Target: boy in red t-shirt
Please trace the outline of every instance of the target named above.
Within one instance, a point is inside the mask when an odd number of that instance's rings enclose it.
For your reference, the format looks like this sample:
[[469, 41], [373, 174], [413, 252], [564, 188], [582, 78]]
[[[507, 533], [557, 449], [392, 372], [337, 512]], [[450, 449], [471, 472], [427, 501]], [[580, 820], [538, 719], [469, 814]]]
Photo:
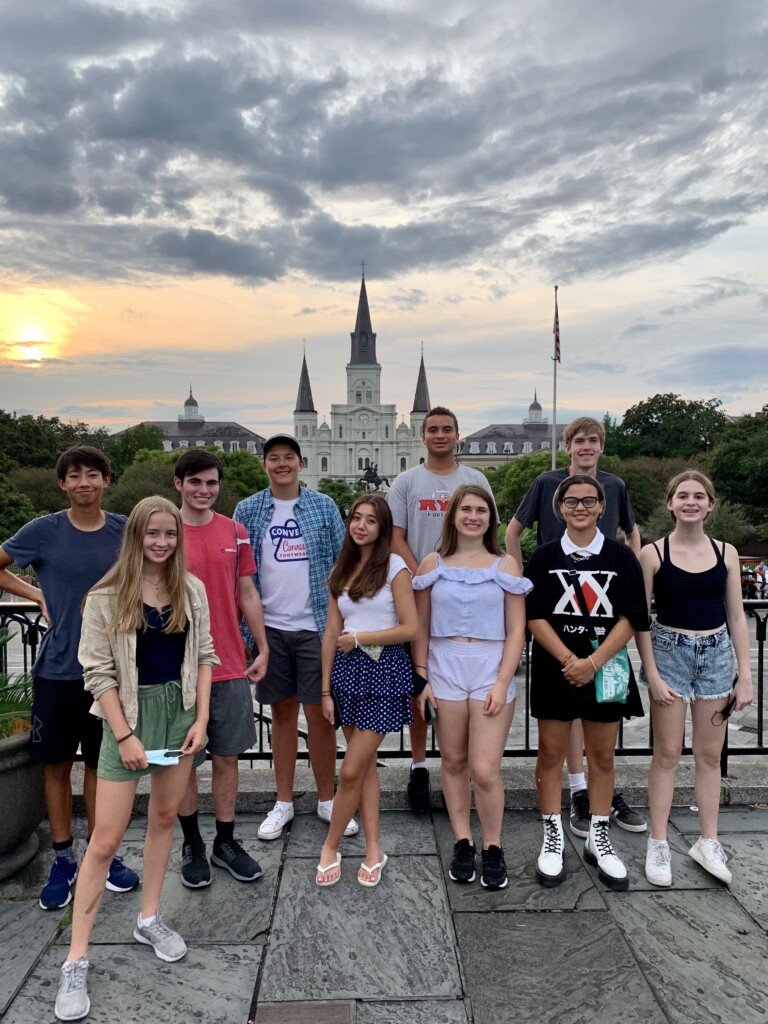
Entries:
[[[207, 749], [212, 759], [212, 793], [217, 827], [210, 861], [228, 870], [238, 881], [251, 882], [262, 876], [262, 870], [233, 834], [238, 786], [238, 755], [254, 745], [256, 738], [250, 682], [257, 682], [264, 676], [269, 656], [261, 602], [252, 577], [257, 570], [245, 527], [213, 511], [223, 473], [222, 461], [210, 451], [189, 449], [175, 462], [174, 483], [180, 494], [186, 569], [202, 580], [206, 589], [211, 617], [211, 632], [220, 664], [213, 672]], [[183, 836], [181, 868], [183, 884], [192, 889], [210, 885], [211, 873], [198, 823], [197, 772], [193, 769], [179, 815]], [[255, 639], [259, 654], [248, 669], [239, 627], [241, 612]], [[195, 756], [194, 769], [205, 761], [205, 749]]]

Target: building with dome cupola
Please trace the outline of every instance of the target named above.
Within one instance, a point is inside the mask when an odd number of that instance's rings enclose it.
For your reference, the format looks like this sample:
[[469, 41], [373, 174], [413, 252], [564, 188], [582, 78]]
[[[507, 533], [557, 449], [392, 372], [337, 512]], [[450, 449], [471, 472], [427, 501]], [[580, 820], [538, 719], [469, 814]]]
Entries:
[[262, 455], [264, 437], [235, 422], [229, 421], [207, 421], [200, 411], [199, 405], [192, 393], [192, 387], [190, 383], [189, 394], [184, 403], [183, 411], [175, 421], [144, 421], [124, 430], [116, 432], [113, 436], [118, 437], [139, 426], [159, 428], [163, 434], [164, 451], [172, 451], [180, 448], [206, 446], [216, 447], [223, 451], [245, 450], [257, 455]]
[[422, 424], [430, 404], [423, 353], [418, 372], [414, 400], [408, 423], [403, 420], [397, 425], [397, 411], [394, 405], [381, 403], [381, 366], [377, 359], [376, 345], [377, 335], [372, 329], [365, 279], [363, 273], [354, 330], [351, 334], [350, 359], [346, 366], [346, 403], [331, 405], [330, 423], [326, 417], [318, 427], [318, 414], [314, 406], [308, 368], [305, 354], [302, 361], [297, 399], [294, 414], [294, 434], [300, 445], [305, 464], [301, 479], [309, 487], [316, 488], [321, 478], [343, 479], [352, 486], [363, 476], [367, 468], [376, 467], [379, 476], [390, 481], [398, 474], [424, 461], [426, 454], [421, 437]]
[[[519, 424], [492, 424], [462, 439], [459, 444], [457, 457], [460, 463], [480, 469], [496, 468], [515, 458], [542, 451], [551, 451], [552, 429], [535, 392], [534, 399], [528, 409], [528, 416]], [[558, 424], [556, 432], [558, 450], [564, 451], [563, 433], [566, 424]]]

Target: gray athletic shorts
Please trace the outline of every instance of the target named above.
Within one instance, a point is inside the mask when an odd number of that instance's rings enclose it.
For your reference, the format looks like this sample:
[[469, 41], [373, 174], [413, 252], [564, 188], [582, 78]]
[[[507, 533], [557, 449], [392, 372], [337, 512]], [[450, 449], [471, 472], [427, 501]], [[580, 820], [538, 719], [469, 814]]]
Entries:
[[212, 682], [209, 718], [207, 729], [208, 739], [207, 747], [194, 755], [193, 766], [198, 767], [205, 761], [206, 751], [219, 756], [233, 756], [244, 752], [255, 745], [257, 736], [254, 718], [251, 683], [243, 678]]
[[308, 630], [290, 631], [280, 630], [267, 626], [266, 631], [270, 654], [266, 676], [256, 685], [256, 697], [259, 702], [271, 705], [293, 697], [303, 704], [321, 705], [322, 701], [321, 690], [321, 639], [317, 632]]

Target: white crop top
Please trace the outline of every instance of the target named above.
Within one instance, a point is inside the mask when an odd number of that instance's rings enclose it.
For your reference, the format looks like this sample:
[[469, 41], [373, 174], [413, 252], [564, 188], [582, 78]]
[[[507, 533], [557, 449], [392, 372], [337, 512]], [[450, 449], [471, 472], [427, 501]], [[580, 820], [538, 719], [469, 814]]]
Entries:
[[391, 585], [392, 581], [399, 572], [407, 567], [401, 556], [393, 553], [390, 557], [387, 581], [373, 598], [363, 598], [355, 602], [350, 599], [345, 589], [338, 599], [338, 604], [344, 623], [344, 632], [378, 631], [393, 628], [400, 624], [395, 606]]

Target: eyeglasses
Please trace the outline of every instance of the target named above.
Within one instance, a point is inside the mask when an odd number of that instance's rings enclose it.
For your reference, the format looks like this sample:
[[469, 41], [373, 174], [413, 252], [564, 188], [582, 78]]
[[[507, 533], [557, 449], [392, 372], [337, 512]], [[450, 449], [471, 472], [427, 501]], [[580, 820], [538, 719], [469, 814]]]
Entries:
[[561, 500], [561, 504], [571, 510], [576, 509], [580, 503], [586, 509], [591, 509], [597, 506], [600, 500], [598, 497], [592, 496], [587, 496], [582, 498], [570, 497], [566, 497]]

